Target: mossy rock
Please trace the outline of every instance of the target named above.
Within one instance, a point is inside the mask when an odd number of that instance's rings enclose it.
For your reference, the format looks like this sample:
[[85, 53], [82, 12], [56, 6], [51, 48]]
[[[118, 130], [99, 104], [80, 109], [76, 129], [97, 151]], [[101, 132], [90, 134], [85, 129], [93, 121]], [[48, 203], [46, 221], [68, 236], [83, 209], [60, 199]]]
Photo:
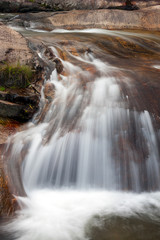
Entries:
[[26, 65], [21, 65], [19, 64], [15, 65], [11, 65], [5, 64], [7, 65], [1, 65], [0, 68], [0, 86], [3, 87], [8, 87], [13, 89], [20, 88], [25, 88], [29, 85], [31, 81], [33, 76], [33, 72], [31, 68], [32, 67], [30, 67]]

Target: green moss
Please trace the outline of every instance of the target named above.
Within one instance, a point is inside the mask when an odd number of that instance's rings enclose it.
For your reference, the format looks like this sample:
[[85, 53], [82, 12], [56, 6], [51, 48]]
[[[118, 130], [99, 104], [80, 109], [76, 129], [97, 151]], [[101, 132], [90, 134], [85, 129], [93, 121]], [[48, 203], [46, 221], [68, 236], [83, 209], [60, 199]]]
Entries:
[[[24, 88], [30, 85], [30, 81], [31, 81], [33, 76], [33, 72], [31, 68], [32, 67], [30, 67], [26, 65], [22, 65], [18, 63], [16, 64], [18, 65], [11, 65], [7, 64], [3, 65], [0, 66], [0, 78], [1, 80], [0, 85], [4, 87], [4, 86], [14, 88]], [[3, 79], [3, 83], [2, 81]]]
[[5, 87], [1, 86], [0, 87], [0, 91], [5, 91]]

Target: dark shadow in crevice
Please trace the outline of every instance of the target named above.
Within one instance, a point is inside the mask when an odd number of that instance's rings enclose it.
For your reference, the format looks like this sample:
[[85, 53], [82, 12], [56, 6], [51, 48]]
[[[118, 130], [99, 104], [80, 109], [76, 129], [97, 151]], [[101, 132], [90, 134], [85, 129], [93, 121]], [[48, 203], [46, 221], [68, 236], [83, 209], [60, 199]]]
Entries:
[[128, 5], [130, 6], [125, 5], [123, 6], [112, 6], [108, 7], [108, 9], [112, 9], [123, 10], [130, 11], [139, 10], [139, 7], [135, 5]]

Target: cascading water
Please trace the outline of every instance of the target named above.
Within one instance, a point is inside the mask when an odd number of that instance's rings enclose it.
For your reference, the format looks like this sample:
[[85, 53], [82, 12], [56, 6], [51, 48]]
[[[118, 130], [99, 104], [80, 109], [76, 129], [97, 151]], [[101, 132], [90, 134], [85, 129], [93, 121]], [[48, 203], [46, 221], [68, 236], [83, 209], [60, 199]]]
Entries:
[[[152, 190], [154, 187], [159, 188], [160, 175], [159, 168], [159, 154], [155, 134], [150, 115], [147, 111], [139, 113], [137, 111], [127, 109], [120, 92], [119, 79], [112, 76], [112, 72], [119, 71], [98, 59], [94, 58], [92, 54], [85, 53], [84, 58], [79, 58], [80, 61], [85, 62], [93, 66], [97, 72], [94, 77], [87, 71], [66, 61], [62, 61], [64, 67], [64, 71], [69, 75], [66, 77], [61, 76], [62, 80], [58, 82], [56, 70], [52, 74], [50, 81], [56, 87], [55, 97], [46, 116], [42, 124], [32, 128], [25, 132], [20, 133], [15, 138], [15, 146], [21, 145], [22, 149], [24, 145], [29, 144], [30, 146], [23, 162], [23, 168], [22, 173], [24, 185], [27, 190], [39, 187], [53, 187], [57, 188], [64, 187], [75, 187], [76, 189], [101, 188], [109, 190], [117, 190], [130, 189], [136, 191], [142, 191], [145, 189]], [[144, 153], [138, 153], [139, 148], [148, 153], [145, 161], [139, 162], [139, 157], [144, 158]], [[136, 143], [130, 141], [132, 128], [134, 128], [135, 139]], [[85, 90], [80, 86], [84, 78], [86, 82]], [[137, 145], [137, 150], [133, 145]], [[146, 176], [147, 182], [144, 181]], [[21, 147], [18, 151], [21, 151]]]
[[[130, 96], [126, 95], [121, 84], [127, 85], [128, 93], [132, 91], [132, 81], [123, 71], [124, 69], [99, 58], [94, 52], [88, 50], [77, 55], [67, 51], [70, 61], [61, 59], [64, 69], [63, 73], [59, 76], [55, 69], [46, 84], [53, 84], [55, 88], [55, 94], [54, 99], [50, 104], [44, 118], [40, 121], [42, 109], [35, 117], [33, 123], [24, 131], [19, 133], [12, 137], [13, 144], [10, 156], [12, 162], [16, 162], [23, 151], [24, 155], [21, 172], [23, 184], [29, 198], [19, 198], [19, 203], [23, 206], [16, 220], [9, 224], [10, 231], [15, 233], [16, 239], [22, 240], [43, 240], [102, 239], [122, 239], [127, 239], [128, 229], [123, 219], [131, 219], [131, 232], [134, 239], [143, 239], [144, 235], [138, 238], [133, 227], [134, 218], [138, 223], [143, 217], [148, 220], [141, 230], [148, 231], [147, 224], [152, 228], [152, 219], [158, 224], [160, 217], [160, 204], [159, 199], [160, 193], [123, 193], [122, 190], [130, 190], [136, 192], [159, 190], [160, 186], [159, 151], [158, 147], [159, 135], [155, 130], [153, 117], [147, 109], [140, 110], [130, 106]], [[116, 226], [115, 236], [111, 235], [110, 225], [122, 224], [122, 229], [126, 227], [126, 231], [122, 232]], [[61, 58], [59, 46], [49, 46], [56, 57]], [[160, 234], [156, 232], [149, 239], [156, 239]], [[42, 104], [44, 96], [42, 92]]]

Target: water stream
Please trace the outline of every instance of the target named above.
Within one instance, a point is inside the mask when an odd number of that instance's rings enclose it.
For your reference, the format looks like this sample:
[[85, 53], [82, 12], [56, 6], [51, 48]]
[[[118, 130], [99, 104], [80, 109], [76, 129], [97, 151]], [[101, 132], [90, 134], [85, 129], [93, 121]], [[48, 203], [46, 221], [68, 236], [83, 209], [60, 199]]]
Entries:
[[[160, 169], [159, 162], [160, 158], [159, 147], [160, 143], [158, 97], [156, 93], [158, 89], [160, 58], [159, 59], [160, 42], [158, 36], [147, 33], [118, 32], [114, 31], [92, 30], [66, 32], [57, 30], [49, 33], [32, 32], [24, 32], [30, 38], [32, 34], [36, 38], [45, 42], [56, 57], [60, 59], [64, 67], [63, 73], [59, 74], [54, 70], [42, 89], [40, 109], [26, 129], [11, 138], [8, 147], [12, 144], [9, 161], [15, 162], [22, 157], [21, 175], [27, 198], [17, 197], [21, 208], [15, 219], [5, 227], [19, 240], [81, 240], [90, 239], [111, 240], [133, 240], [157, 240], [160, 236]], [[45, 104], [44, 89], [47, 84], [54, 85], [55, 90], [54, 97], [44, 114]]]

